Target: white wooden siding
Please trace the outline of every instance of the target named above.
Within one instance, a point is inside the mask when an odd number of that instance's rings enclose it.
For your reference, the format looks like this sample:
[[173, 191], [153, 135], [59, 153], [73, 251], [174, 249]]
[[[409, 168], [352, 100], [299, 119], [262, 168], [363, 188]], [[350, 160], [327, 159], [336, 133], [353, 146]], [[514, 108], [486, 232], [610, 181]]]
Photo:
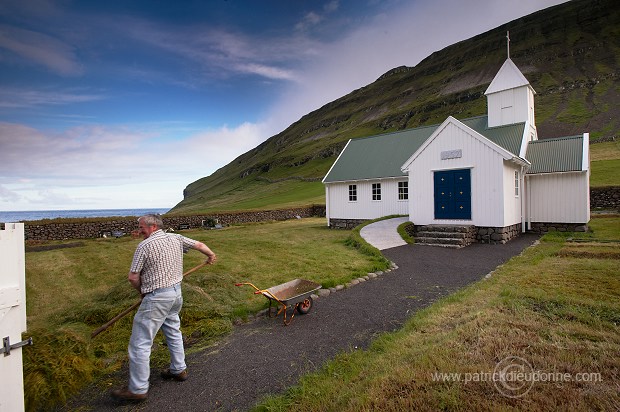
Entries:
[[[410, 220], [416, 224], [466, 224], [482, 226], [493, 226], [500, 227], [504, 226], [504, 175], [509, 172], [504, 171], [503, 157], [491, 147], [471, 135], [466, 128], [458, 127], [450, 122], [440, 133], [415, 159], [409, 167], [409, 206]], [[471, 169], [471, 186], [472, 220], [440, 220], [434, 219], [434, 193], [433, 174], [436, 170]], [[462, 150], [462, 158], [441, 160], [441, 151]], [[514, 190], [512, 184], [509, 189]]]
[[521, 168], [512, 162], [504, 161], [504, 168], [504, 219], [503, 224], [498, 227], [503, 227], [521, 223], [522, 219], [521, 208], [521, 196], [523, 196], [523, 188], [521, 183], [519, 187], [519, 195], [515, 197], [515, 171], [519, 172], [520, 184], [522, 179], [521, 174]]
[[527, 177], [528, 207], [528, 221], [535, 222], [588, 223], [590, 216], [589, 186], [588, 171], [577, 172], [531, 175]]
[[[398, 182], [408, 180], [405, 178], [389, 179], [334, 183], [326, 184], [326, 195], [327, 209], [329, 214], [327, 219], [373, 219], [390, 215], [406, 215], [408, 212], [408, 200], [398, 200]], [[372, 201], [372, 183], [381, 183], [381, 201]], [[353, 202], [349, 201], [349, 185], [357, 184], [357, 201]]]
[[535, 124], [534, 113], [534, 97], [532, 89], [526, 86], [510, 89], [487, 95], [488, 119], [488, 126], [492, 127], [509, 124], [528, 121], [532, 124]]

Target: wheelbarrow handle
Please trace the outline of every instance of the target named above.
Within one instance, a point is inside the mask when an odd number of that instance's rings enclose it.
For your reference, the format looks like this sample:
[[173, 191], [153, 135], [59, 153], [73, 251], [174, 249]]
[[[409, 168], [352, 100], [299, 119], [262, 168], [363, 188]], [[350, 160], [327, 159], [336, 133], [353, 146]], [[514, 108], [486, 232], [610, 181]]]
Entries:
[[235, 286], [239, 286], [248, 285], [254, 288], [255, 290], [260, 291], [260, 289], [251, 283], [247, 282], [242, 282], [244, 283], [236, 283]]
[[252, 287], [256, 290], [253, 294], [263, 294], [270, 298], [271, 299], [275, 300], [282, 305], [286, 307], [286, 305], [276, 296], [268, 290], [262, 290], [257, 287], [253, 284], [248, 282], [243, 282], [245, 283], [236, 283], [235, 286], [239, 286], [248, 285]]
[[255, 288], [257, 290], [253, 293], [256, 294], [261, 294], [263, 291], [260, 290], [256, 287], [250, 283], [236, 283], [235, 286], [240, 286], [249, 285]]

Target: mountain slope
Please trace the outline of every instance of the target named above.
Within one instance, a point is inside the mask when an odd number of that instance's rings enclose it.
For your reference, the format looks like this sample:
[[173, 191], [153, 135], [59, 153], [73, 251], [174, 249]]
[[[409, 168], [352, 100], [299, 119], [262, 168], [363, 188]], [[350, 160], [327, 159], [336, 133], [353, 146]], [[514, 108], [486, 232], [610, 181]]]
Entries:
[[211, 175], [189, 184], [184, 191], [184, 200], [171, 210], [171, 214], [207, 213], [217, 211], [273, 209], [324, 202], [324, 190], [320, 181], [349, 139], [442, 122], [449, 115], [464, 118], [487, 113], [484, 92], [506, 57], [506, 31], [510, 30], [511, 58], [529, 80], [536, 92], [536, 121], [540, 138], [548, 138], [590, 132], [592, 138], [617, 135], [620, 128], [620, 97], [618, 84], [620, 51], [620, 9], [614, 0], [578, 0], [543, 10], [516, 20], [432, 54], [414, 67], [401, 66], [389, 71], [371, 83], [306, 115], [282, 132], [270, 138]]

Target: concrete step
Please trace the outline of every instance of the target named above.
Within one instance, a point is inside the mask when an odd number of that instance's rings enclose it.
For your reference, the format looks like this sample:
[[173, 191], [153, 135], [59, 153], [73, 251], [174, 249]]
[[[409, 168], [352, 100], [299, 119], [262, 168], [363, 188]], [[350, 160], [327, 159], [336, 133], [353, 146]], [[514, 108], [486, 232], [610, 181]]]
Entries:
[[416, 244], [422, 246], [441, 247], [446, 248], [459, 249], [465, 247], [465, 245], [442, 244], [430, 243], [422, 243], [416, 242]]
[[461, 247], [465, 245], [463, 239], [454, 238], [438, 237], [420, 237], [415, 239], [416, 244], [428, 244], [446, 246], [446, 245], [451, 246]]
[[425, 237], [436, 238], [447, 238], [464, 239], [468, 235], [464, 232], [448, 232], [426, 231], [420, 231], [416, 233], [416, 237], [425, 238]]
[[438, 225], [426, 225], [417, 227], [414, 238], [417, 244], [456, 248], [460, 248], [469, 245], [472, 241], [472, 233], [475, 229], [475, 226]]

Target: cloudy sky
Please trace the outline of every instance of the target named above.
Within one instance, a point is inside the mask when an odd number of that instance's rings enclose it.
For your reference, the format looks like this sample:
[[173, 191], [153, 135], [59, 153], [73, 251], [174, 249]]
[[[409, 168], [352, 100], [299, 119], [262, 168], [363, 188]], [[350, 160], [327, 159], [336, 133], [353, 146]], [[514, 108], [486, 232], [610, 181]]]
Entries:
[[402, 65], [413, 66], [433, 52], [514, 19], [562, 2], [556, 0], [109, 0], [2, 0], [0, 4], [0, 211], [67, 209], [170, 208], [180, 202], [185, 185], [208, 175], [317, 108], [371, 82], [390, 69]]

